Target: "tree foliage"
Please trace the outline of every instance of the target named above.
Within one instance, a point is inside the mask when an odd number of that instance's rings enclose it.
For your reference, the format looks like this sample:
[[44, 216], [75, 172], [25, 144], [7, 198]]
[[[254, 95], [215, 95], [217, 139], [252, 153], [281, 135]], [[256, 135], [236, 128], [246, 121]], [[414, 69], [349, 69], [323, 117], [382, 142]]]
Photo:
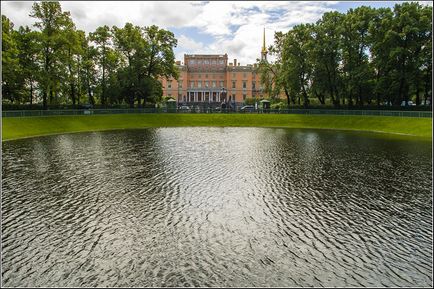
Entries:
[[162, 95], [162, 88], [158, 78], [163, 77], [178, 77], [179, 73], [175, 65], [175, 58], [173, 49], [178, 44], [173, 33], [155, 26], [139, 27], [127, 22], [123, 28], [103, 26], [88, 34], [81, 30], [77, 30], [69, 12], [62, 11], [60, 3], [56, 1], [35, 2], [32, 7], [31, 17], [35, 18], [34, 26], [37, 30], [32, 30], [28, 27], [20, 27], [16, 31], [13, 24], [6, 16], [2, 14], [2, 62], [3, 72], [2, 85], [3, 103], [20, 104], [42, 103], [44, 108], [57, 104], [69, 104], [76, 105], [86, 103], [105, 106], [127, 103], [132, 107], [137, 103], [139, 107], [149, 102], [158, 101]]
[[394, 9], [386, 8], [376, 9], [364, 6], [348, 10], [346, 14], [335, 12], [327, 12], [314, 24], [300, 24], [285, 33], [279, 32], [275, 33], [275, 40], [270, 52], [276, 56], [276, 62], [260, 62], [259, 67], [263, 75], [261, 79], [265, 86], [274, 88], [273, 95], [277, 95], [283, 90], [287, 96], [288, 105], [298, 99], [298, 104], [308, 106], [311, 99], [317, 99], [321, 105], [331, 104], [335, 106], [346, 105], [350, 106], [377, 105], [400, 105], [414, 99], [417, 105], [432, 98], [432, 7], [409, 2], [395, 5]]

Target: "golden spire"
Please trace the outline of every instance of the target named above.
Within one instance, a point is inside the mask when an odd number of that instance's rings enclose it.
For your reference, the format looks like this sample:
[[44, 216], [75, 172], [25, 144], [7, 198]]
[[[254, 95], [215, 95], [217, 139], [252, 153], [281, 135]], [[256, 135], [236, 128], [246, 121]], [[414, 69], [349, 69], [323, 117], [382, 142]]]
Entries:
[[262, 53], [266, 53], [267, 51], [265, 43], [265, 28], [264, 26], [263, 37], [263, 42]]

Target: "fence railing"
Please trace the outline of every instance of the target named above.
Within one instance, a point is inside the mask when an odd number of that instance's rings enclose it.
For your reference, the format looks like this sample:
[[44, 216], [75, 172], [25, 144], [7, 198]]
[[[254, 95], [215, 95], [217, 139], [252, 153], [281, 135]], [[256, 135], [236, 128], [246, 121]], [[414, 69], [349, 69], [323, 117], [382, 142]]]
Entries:
[[233, 113], [242, 114], [246, 113], [253, 114], [257, 113], [260, 114], [296, 114], [319, 115], [354, 115], [377, 116], [417, 117], [422, 118], [432, 118], [432, 111], [395, 111], [373, 110], [359, 110], [315, 109], [283, 109], [279, 110], [265, 109], [261, 109], [246, 111], [239, 110], [235, 111], [226, 109], [198, 108], [193, 109], [159, 108], [123, 109], [98, 109], [64, 110], [24, 110], [2, 111], [2, 117], [24, 117], [47, 116], [59, 116], [63, 115], [67, 116], [78, 115], [91, 115], [114, 114], [134, 114], [157, 113]]

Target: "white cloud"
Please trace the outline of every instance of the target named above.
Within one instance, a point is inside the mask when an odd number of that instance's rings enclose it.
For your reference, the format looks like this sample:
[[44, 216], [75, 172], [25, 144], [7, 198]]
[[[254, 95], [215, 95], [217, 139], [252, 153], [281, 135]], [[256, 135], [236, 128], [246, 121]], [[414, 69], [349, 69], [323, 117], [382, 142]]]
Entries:
[[[229, 59], [237, 58], [242, 64], [253, 63], [260, 57], [262, 42], [263, 29], [265, 26], [267, 46], [273, 43], [275, 31], [287, 31], [297, 24], [315, 22], [327, 11], [335, 10], [339, 1], [230, 1], [199, 2], [167, 1], [144, 2], [136, 1], [61, 1], [63, 10], [70, 11], [77, 28], [90, 32], [102, 25], [115, 26], [122, 26], [128, 21], [135, 25], [144, 26], [155, 24], [164, 29], [181, 28], [186, 28], [181, 35], [176, 35], [178, 42], [176, 53], [176, 58], [183, 61], [183, 54], [215, 53], [221, 54], [228, 53]], [[31, 10], [32, 2], [1, 2], [2, 13], [9, 17], [16, 26], [23, 25], [32, 26], [36, 20], [28, 16]], [[188, 28], [194, 28], [201, 35], [199, 39], [188, 33]], [[420, 1], [425, 4], [432, 3]], [[204, 34], [209, 40], [203, 38]]]

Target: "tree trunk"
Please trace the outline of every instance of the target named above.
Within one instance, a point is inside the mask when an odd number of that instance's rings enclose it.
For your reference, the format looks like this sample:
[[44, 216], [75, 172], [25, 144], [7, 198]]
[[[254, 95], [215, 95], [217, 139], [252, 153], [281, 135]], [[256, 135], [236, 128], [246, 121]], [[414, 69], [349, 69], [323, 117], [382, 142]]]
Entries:
[[305, 88], [303, 84], [304, 80], [303, 78], [302, 81], [302, 86], [301, 84], [303, 96], [304, 100], [303, 98], [303, 103], [304, 107], [307, 107], [309, 104], [308, 96]]
[[71, 96], [73, 104], [74, 108], [76, 103], [75, 92], [75, 87], [72, 81], [70, 84], [71, 94]]
[[47, 108], [47, 89], [45, 89], [43, 93], [43, 109], [46, 110]]
[[50, 87], [49, 102], [50, 105], [53, 104], [53, 91], [52, 87]]
[[104, 107], [106, 104], [106, 91], [105, 74], [105, 47], [104, 45], [103, 52], [103, 56], [102, 73], [102, 93], [101, 102]]
[[80, 66], [81, 58], [80, 56], [78, 61], [77, 78], [77, 104], [80, 105], [81, 90], [80, 73]]
[[86, 77], [87, 89], [89, 101], [90, 104], [94, 105], [95, 103], [93, 98], [92, 93], [90, 86], [89, 74], [89, 70], [87, 67], [86, 72]]
[[376, 82], [375, 91], [377, 106], [379, 108], [381, 104], [379, 89], [378, 87], [379, 83], [380, 76], [380, 72], [378, 71], [376, 75]]
[[72, 61], [71, 49], [69, 46], [68, 51], [68, 68], [69, 74], [70, 90], [70, 94], [73, 105], [75, 108], [75, 90], [73, 80], [72, 74], [73, 75], [71, 63]]
[[286, 87], [284, 87], [284, 91], [287, 98], [287, 103], [289, 109], [290, 106], [290, 96], [288, 91]]
[[30, 105], [32, 105], [33, 101], [33, 82], [31, 78], [30, 80]]
[[129, 100], [129, 104], [130, 108], [134, 108], [134, 95], [130, 94]]
[[420, 93], [419, 82], [419, 78], [417, 74], [416, 83], [416, 106], [419, 106], [420, 104]]
[[326, 104], [325, 103], [325, 98], [323, 94], [319, 93], [316, 91], [314, 92], [316, 96], [321, 104], [322, 105]]
[[335, 103], [335, 99], [334, 95], [333, 86], [331, 79], [331, 75], [330, 71], [328, 67], [328, 65], [325, 65], [327, 73], [328, 85], [329, 89], [330, 97], [333, 103]]
[[[396, 97], [394, 103], [396, 105], [401, 105], [399, 104], [403, 101], [405, 101], [404, 96], [403, 89], [404, 91], [404, 83], [405, 81], [403, 77], [401, 77], [399, 87], [397, 99]], [[407, 104], [407, 102], [404, 103]]]
[[142, 97], [140, 92], [137, 94], [138, 108], [141, 108], [142, 107], [142, 103], [141, 100], [142, 102]]
[[363, 106], [362, 90], [361, 86], [359, 84], [358, 89], [358, 98], [357, 102], [359, 106]]
[[430, 96], [430, 87], [432, 86], [430, 82], [432, 81], [432, 72], [430, 75], [429, 71], [432, 71], [431, 68], [428, 70], [427, 69], [426, 78], [425, 76], [424, 94], [424, 104], [426, 105], [428, 98], [430, 98], [430, 104], [431, 106], [432, 98], [430, 97], [432, 94], [432, 90]]

